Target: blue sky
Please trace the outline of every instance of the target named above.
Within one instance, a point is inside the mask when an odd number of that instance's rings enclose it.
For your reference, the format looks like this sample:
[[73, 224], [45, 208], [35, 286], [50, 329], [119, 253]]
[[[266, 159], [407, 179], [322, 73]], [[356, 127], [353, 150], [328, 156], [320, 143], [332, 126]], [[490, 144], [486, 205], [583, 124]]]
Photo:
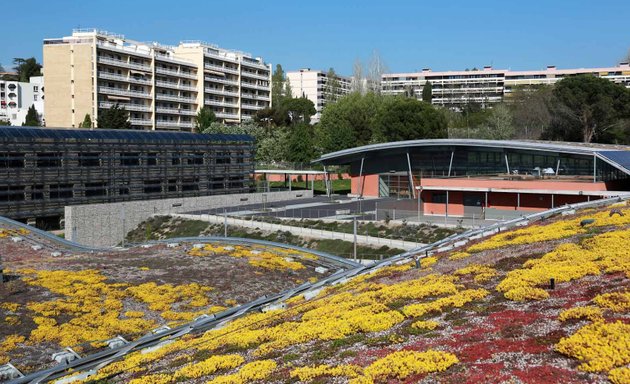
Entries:
[[537, 69], [553, 64], [561, 68], [615, 65], [630, 49], [630, 1], [585, 1], [581, 0], [547, 1], [375, 1], [365, 0], [275, 1], [271, 0], [195, 1], [128, 1], [111, 0], [105, 1], [73, 0], [43, 1], [23, 0], [13, 4], [9, 17], [4, 17], [0, 25], [0, 63], [11, 68], [11, 58], [36, 56], [41, 61], [43, 38], [68, 36], [73, 28], [95, 27], [122, 34], [134, 40], [175, 44], [181, 40], [203, 40], [225, 47], [249, 52], [274, 64], [279, 63], [287, 70], [309, 67], [315, 69], [335, 68], [338, 73], [350, 75], [356, 58], [366, 61], [376, 49], [391, 72], [408, 72], [427, 67], [437, 70], [461, 69], [491, 65], [496, 68]]

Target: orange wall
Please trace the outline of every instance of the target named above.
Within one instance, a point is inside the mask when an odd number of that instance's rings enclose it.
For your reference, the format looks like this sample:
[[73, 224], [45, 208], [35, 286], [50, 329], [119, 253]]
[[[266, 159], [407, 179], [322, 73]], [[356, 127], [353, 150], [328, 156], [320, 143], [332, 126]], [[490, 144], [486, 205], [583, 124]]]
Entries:
[[363, 186], [361, 186], [361, 182], [359, 176], [352, 177], [351, 184], [351, 193], [355, 195], [359, 195], [360, 193], [359, 189], [362, 187], [364, 197], [379, 197], [379, 192], [378, 185], [379, 175], [366, 175], [362, 177], [363, 181]]
[[606, 185], [602, 182], [593, 183], [587, 182], [574, 182], [547, 180], [531, 180], [527, 181], [503, 180], [463, 179], [465, 178], [449, 179], [436, 179], [424, 178], [420, 180], [422, 187], [429, 186], [454, 187], [468, 187], [500, 189], [542, 189], [565, 190], [606, 191]]

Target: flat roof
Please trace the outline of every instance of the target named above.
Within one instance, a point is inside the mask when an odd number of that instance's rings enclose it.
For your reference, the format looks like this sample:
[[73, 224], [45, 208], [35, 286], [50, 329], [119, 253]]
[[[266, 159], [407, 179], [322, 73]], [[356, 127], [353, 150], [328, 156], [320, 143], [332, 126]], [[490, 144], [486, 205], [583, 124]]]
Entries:
[[294, 175], [292, 174], [298, 175], [302, 174], [303, 175], [323, 175], [327, 173], [323, 171], [311, 170], [255, 170], [254, 173], [275, 174], [287, 174]]
[[200, 142], [237, 142], [242, 141], [251, 142], [255, 139], [248, 135], [210, 134], [204, 134], [185, 132], [155, 131], [119, 129], [103, 129], [99, 128], [91, 129], [67, 128], [20, 127], [6, 126], [0, 126], [0, 141], [4, 140], [19, 139], [42, 139], [65, 140], [69, 139], [90, 140], [120, 140], [142, 142], [168, 142], [179, 141], [183, 142], [187, 141]]

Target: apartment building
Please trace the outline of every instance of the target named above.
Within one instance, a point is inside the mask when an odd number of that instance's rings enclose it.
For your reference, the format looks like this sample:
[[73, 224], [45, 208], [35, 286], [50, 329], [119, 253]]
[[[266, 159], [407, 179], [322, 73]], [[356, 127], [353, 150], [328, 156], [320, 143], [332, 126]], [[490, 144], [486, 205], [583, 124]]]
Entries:
[[630, 87], [630, 65], [626, 63], [621, 63], [614, 67], [567, 69], [559, 69], [554, 66], [548, 66], [545, 70], [527, 71], [498, 70], [488, 66], [480, 70], [452, 71], [435, 72], [428, 68], [416, 73], [400, 73], [386, 74], [382, 76], [382, 93], [391, 95], [402, 94], [413, 92], [417, 98], [421, 100], [422, 90], [427, 81], [432, 85], [432, 104], [457, 109], [464, 105], [472, 102], [487, 106], [501, 101], [517, 87], [529, 87], [544, 84], [552, 84], [566, 77], [582, 74], [590, 74]]
[[9, 121], [11, 125], [18, 126], [24, 123], [28, 109], [33, 105], [38, 113], [40, 122], [45, 123], [44, 114], [43, 76], [31, 77], [30, 82], [25, 82], [0, 80], [0, 120]]
[[351, 92], [352, 78], [336, 75], [333, 83], [326, 72], [306, 68], [298, 71], [290, 71], [285, 74], [289, 82], [293, 97], [306, 97], [314, 103], [317, 113], [311, 117], [311, 122], [315, 123], [319, 122], [324, 107], [327, 101], [334, 100]]
[[[127, 39], [123, 36], [93, 29], [83, 30], [74, 30], [72, 36], [44, 40], [44, 76], [46, 80], [48, 97], [46, 106], [48, 124], [52, 126], [77, 127], [88, 113], [96, 124], [100, 110], [107, 109], [117, 104], [129, 111], [132, 129], [192, 131], [194, 124], [194, 117], [201, 108], [208, 106], [213, 109], [220, 120], [227, 123], [238, 123], [252, 117], [256, 111], [270, 105], [270, 88], [271, 66], [262, 60], [241, 52], [226, 50], [207, 44], [186, 42], [174, 47], [153, 43], [143, 43]], [[213, 54], [224, 60], [210, 60]]]

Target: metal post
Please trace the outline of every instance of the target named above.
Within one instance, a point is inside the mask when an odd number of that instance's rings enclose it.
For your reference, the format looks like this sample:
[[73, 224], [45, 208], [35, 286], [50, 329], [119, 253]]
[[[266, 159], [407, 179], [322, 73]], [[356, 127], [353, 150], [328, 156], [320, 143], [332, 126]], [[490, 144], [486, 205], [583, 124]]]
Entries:
[[517, 209], [521, 208], [520, 207], [520, 192], [517, 192]]
[[288, 183], [289, 187], [289, 191], [292, 191], [292, 176], [290, 173], [288, 176], [289, 180]]
[[324, 167], [324, 181], [326, 189], [326, 194], [329, 198], [331, 196], [330, 191], [329, 185], [328, 182], [328, 174], [325, 164]]
[[556, 169], [555, 175], [558, 176], [559, 172], [560, 163], [560, 159], [558, 159]]
[[354, 260], [356, 263], [357, 259], [357, 220], [355, 215], [353, 222], [353, 229], [354, 243], [353, 250]]
[[454, 151], [452, 151], [451, 154], [449, 165], [448, 173], [448, 177], [452, 176], [451, 175], [452, 166], [454, 155]]
[[375, 221], [378, 221], [378, 202], [375, 202]]
[[420, 213], [421, 195], [421, 190], [420, 190], [417, 195], [417, 212], [418, 222], [420, 222]]
[[411, 190], [410, 197], [412, 200], [415, 196], [415, 189], [413, 179], [413, 177], [409, 153], [407, 151], [406, 158], [407, 156], [408, 169], [408, 173], [410, 189]]
[[361, 158], [359, 177], [359, 189], [358, 193], [360, 199], [361, 198], [363, 193], [363, 183], [364, 185], [363, 178], [363, 171], [364, 161], [364, 157]]
[[510, 170], [508, 158], [507, 154], [504, 154], [506, 166], [508, 176], [510, 174]]
[[227, 237], [227, 215], [224, 207], [224, 237]]
[[553, 194], [551, 194], [551, 207], [552, 209], [555, 208], [555, 195]]
[[122, 207], [122, 245], [123, 249], [125, 247], [126, 227], [126, 222], [125, 224], [126, 218], [125, 205], [123, 202]]
[[593, 157], [593, 183], [596, 183], [597, 179], [596, 178], [596, 160], [597, 158], [595, 154]]
[[448, 218], [448, 212], [449, 196], [449, 192], [447, 189], [446, 193], [446, 197], [445, 214], [445, 218]]

